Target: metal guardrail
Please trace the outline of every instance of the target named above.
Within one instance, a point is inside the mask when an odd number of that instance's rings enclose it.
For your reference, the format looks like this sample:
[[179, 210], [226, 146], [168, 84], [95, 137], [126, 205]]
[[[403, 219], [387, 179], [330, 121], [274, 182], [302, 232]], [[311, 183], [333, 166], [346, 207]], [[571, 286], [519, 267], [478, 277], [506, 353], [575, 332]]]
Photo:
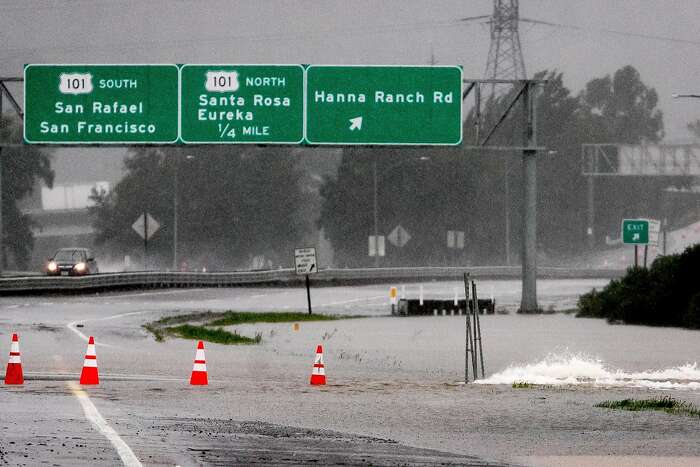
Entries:
[[[234, 272], [164, 272], [156, 271], [109, 273], [80, 277], [56, 277], [34, 276], [0, 278], [0, 293], [28, 293], [102, 291], [130, 288], [146, 288], [231, 287], [249, 285], [295, 285], [302, 282], [302, 276], [296, 276], [294, 269], [277, 269], [279, 270]], [[500, 266], [502, 267], [435, 267], [393, 268], [339, 269], [324, 269], [313, 275], [314, 283], [352, 283], [387, 282], [401, 280], [408, 281], [461, 279], [464, 272], [469, 272], [474, 278], [519, 278], [521, 274], [521, 267]], [[624, 270], [539, 267], [538, 278], [566, 279], [571, 278], [599, 278], [603, 279], [622, 277]]]

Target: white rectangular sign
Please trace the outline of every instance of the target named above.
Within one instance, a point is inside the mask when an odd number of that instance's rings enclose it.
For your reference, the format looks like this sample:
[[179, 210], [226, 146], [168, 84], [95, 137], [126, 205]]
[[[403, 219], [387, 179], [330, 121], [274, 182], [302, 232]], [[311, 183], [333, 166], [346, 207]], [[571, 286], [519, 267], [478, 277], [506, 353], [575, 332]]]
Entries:
[[371, 257], [378, 256], [382, 257], [385, 256], [385, 238], [383, 235], [377, 236], [372, 235], [368, 237], [369, 239], [369, 245], [368, 243], [369, 255]]
[[660, 220], [648, 219], [649, 223], [649, 246], [658, 246], [661, 223]]
[[318, 267], [315, 248], [299, 248], [295, 250], [295, 266], [296, 274], [301, 275], [313, 274], [318, 272]]

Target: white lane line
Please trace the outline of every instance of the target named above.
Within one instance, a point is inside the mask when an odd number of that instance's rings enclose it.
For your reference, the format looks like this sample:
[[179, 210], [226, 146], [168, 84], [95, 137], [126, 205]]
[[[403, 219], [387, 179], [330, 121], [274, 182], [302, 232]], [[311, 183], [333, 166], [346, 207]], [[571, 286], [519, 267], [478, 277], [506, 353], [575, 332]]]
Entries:
[[335, 302], [326, 303], [322, 303], [315, 306], [336, 306], [354, 303], [359, 302], [372, 301], [387, 298], [385, 299], [389, 299], [387, 294], [382, 294], [384, 295], [380, 295], [355, 299]]
[[[123, 313], [106, 317], [84, 320], [77, 320], [67, 323], [66, 326], [67, 328], [77, 334], [80, 338], [86, 342], [90, 341], [89, 340], [88, 336], [87, 336], [76, 328], [76, 324], [82, 324], [86, 322], [101, 321], [115, 319], [127, 316], [156, 312], [161, 310], [146, 310], [142, 311]], [[115, 347], [109, 344], [102, 343], [98, 340], [96, 343], [97, 346], [110, 347]]]
[[81, 389], [75, 382], [67, 382], [68, 386], [80, 403], [87, 419], [93, 426], [98, 431], [109, 440], [116, 450], [125, 467], [141, 467], [142, 465], [131, 449], [122, 439], [112, 427], [106, 422], [90, 399], [86, 392]]
[[152, 295], [165, 295], [169, 294], [190, 293], [197, 291], [201, 291], [206, 289], [198, 288], [194, 288], [190, 289], [182, 289], [162, 291], [147, 292], [143, 292], [128, 294], [116, 294], [103, 297], [103, 298], [108, 299], [117, 298], [140, 297]]
[[16, 305], [11, 305], [5, 307], [8, 309], [13, 309], [18, 308], [22, 305], [14, 304]]

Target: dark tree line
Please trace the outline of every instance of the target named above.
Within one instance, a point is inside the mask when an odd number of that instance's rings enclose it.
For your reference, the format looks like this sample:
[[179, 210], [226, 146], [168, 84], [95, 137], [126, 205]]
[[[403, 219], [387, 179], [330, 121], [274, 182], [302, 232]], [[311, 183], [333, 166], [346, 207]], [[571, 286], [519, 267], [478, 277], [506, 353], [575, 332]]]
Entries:
[[97, 234], [96, 243], [117, 254], [129, 252], [140, 258], [143, 242], [130, 227], [141, 213], [147, 212], [162, 225], [149, 242], [149, 257], [155, 257], [154, 266], [169, 267], [172, 263], [174, 211], [174, 192], [177, 184], [179, 262], [189, 268], [228, 269], [246, 267], [254, 256], [263, 256], [273, 264], [290, 266], [293, 250], [304, 233], [304, 225], [297, 214], [304, 200], [299, 184], [299, 173], [295, 158], [291, 157], [289, 148], [274, 148], [209, 146], [202, 148], [135, 148], [125, 162], [127, 174], [110, 193], [95, 193], [93, 197], [96, 203], [92, 210]]
[[22, 124], [16, 119], [10, 119], [0, 116], [0, 142], [17, 144], [17, 146], [3, 147], [0, 151], [0, 159], [2, 178], [2, 232], [4, 253], [2, 256], [5, 262], [2, 266], [3, 270], [11, 264], [18, 269], [27, 270], [34, 243], [34, 239], [31, 230], [33, 223], [30, 216], [21, 212], [17, 202], [32, 193], [37, 186], [37, 180], [43, 181], [46, 186], [52, 187], [54, 176], [48, 151], [27, 145], [22, 146]]
[[[374, 264], [368, 256], [368, 236], [373, 233], [373, 163], [377, 163], [379, 235], [388, 235], [399, 224], [413, 237], [402, 249], [387, 243], [387, 253], [382, 265], [432, 265], [476, 263], [503, 264], [505, 257], [506, 211], [510, 221], [511, 255], [517, 263], [520, 244], [521, 159], [519, 153], [472, 151], [458, 147], [384, 148], [369, 147], [345, 150], [337, 178], [327, 180], [322, 188], [323, 204], [319, 225], [324, 228], [335, 249], [338, 264], [352, 266]], [[655, 90], [646, 86], [635, 68], [626, 66], [607, 76], [591, 80], [577, 96], [565, 86], [563, 73], [547, 71], [538, 73], [534, 78], [547, 80], [536, 96], [538, 145], [547, 147], [549, 152], [538, 155], [538, 251], [543, 256], [561, 257], [581, 251], [586, 245], [586, 180], [581, 172], [581, 148], [583, 143], [655, 143], [663, 138], [663, 120]], [[659, 214], [661, 209], [660, 189], [668, 186], [669, 180], [629, 178], [618, 178], [596, 183], [596, 240], [600, 245], [606, 232], [615, 232], [622, 217]], [[516, 106], [512, 115], [494, 135], [489, 144], [503, 146], [522, 146], [520, 106]], [[497, 98], [488, 99], [482, 110], [483, 128], [490, 128], [513, 97], [513, 91]], [[447, 230], [465, 231], [465, 250], [447, 249]], [[468, 114], [464, 124], [464, 145], [474, 141], [474, 114]], [[506, 204], [506, 179], [510, 196]]]

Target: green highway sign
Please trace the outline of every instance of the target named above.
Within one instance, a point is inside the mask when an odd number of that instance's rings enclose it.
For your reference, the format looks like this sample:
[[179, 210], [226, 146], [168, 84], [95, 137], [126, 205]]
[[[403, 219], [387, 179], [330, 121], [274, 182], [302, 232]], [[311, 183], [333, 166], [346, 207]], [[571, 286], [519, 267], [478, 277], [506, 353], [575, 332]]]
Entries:
[[175, 143], [178, 138], [178, 67], [174, 65], [26, 65], [24, 71], [24, 138], [27, 143], [87, 144], [96, 143], [118, 144], [159, 143]]
[[621, 230], [621, 235], [623, 243], [626, 244], [647, 245], [649, 242], [649, 220], [645, 219], [624, 219], [622, 222]]
[[462, 139], [461, 95], [462, 83], [462, 71], [460, 67], [446, 66], [337, 66], [311, 65], [307, 68], [306, 87], [307, 100], [306, 119], [306, 139], [308, 144], [397, 145], [459, 145]]
[[41, 65], [25, 65], [25, 93], [24, 138], [26, 143], [49, 144], [201, 144], [212, 143], [371, 145], [460, 145], [462, 138], [462, 69], [455, 66], [361, 66], [289, 65]]
[[274, 143], [297, 144], [303, 142], [304, 114], [304, 68], [300, 65], [183, 65], [180, 70], [181, 90], [181, 140], [185, 143]]

